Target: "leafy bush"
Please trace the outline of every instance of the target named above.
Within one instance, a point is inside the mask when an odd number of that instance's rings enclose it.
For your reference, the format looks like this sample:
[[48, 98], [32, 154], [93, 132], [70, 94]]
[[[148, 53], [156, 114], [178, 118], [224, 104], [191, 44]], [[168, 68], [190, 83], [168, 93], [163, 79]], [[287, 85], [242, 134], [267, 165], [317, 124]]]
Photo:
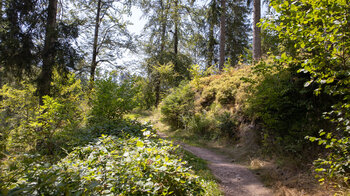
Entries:
[[56, 135], [65, 132], [69, 132], [76, 129], [84, 123], [84, 109], [82, 106], [82, 91], [79, 80], [75, 80], [73, 75], [69, 75], [65, 85], [59, 84], [60, 76], [55, 72], [53, 87], [57, 89], [56, 93], [60, 95], [59, 97], [53, 97], [45, 96], [43, 99], [44, 104], [39, 106], [38, 99], [35, 95], [35, 88], [30, 84], [23, 83], [15, 88], [5, 84], [0, 91], [0, 96], [4, 97], [0, 105], [0, 115], [1, 125], [0, 129], [4, 136], [3, 141], [4, 150], [13, 153], [29, 152], [31, 150], [38, 150], [45, 154], [54, 154], [54, 151], [60, 150], [60, 143], [64, 143], [64, 140], [55, 140]]
[[197, 135], [200, 135], [204, 137], [210, 137], [210, 133], [214, 128], [215, 130], [215, 123], [213, 123], [212, 119], [208, 118], [205, 114], [197, 113], [190, 117], [189, 116], [189, 120], [186, 123], [186, 131], [188, 131]]
[[214, 110], [204, 113], [197, 113], [189, 118], [186, 124], [185, 130], [205, 138], [212, 139], [226, 138], [232, 141], [238, 139], [237, 131], [238, 122], [233, 115], [229, 112], [222, 109], [218, 111]]
[[209, 77], [200, 78], [198, 88], [196, 89], [200, 97], [199, 102], [201, 106], [201, 109], [207, 109], [213, 104], [229, 105], [234, 106], [232, 105], [238, 104], [242, 105], [245, 99], [246, 95], [246, 88], [248, 87], [248, 83], [244, 83], [241, 79], [243, 77], [247, 77], [251, 72], [250, 68], [246, 66], [239, 69], [235, 69], [227, 68], [225, 73], [218, 75], [209, 76]]
[[139, 79], [138, 77], [135, 83], [136, 87], [138, 90], [136, 96], [136, 101], [138, 110], [139, 109], [145, 109], [145, 110], [149, 109], [153, 106], [155, 105], [155, 93], [153, 90], [154, 86], [153, 85], [150, 81], [150, 79], [140, 77]]
[[[278, 32], [280, 41], [286, 46], [281, 47], [282, 52], [281, 59], [285, 64], [300, 64], [299, 72], [310, 74], [309, 81], [305, 83], [305, 87], [312, 85], [316, 85], [315, 94], [318, 95], [323, 92], [331, 96], [336, 102], [332, 108], [325, 109], [330, 115], [326, 115], [329, 120], [334, 123], [335, 129], [325, 128], [332, 131], [320, 131], [320, 137], [317, 138], [319, 144], [325, 146], [329, 151], [328, 155], [319, 159], [316, 165], [316, 171], [322, 175], [321, 182], [327, 179], [338, 180], [338, 177], [343, 177], [341, 181], [348, 185], [348, 180], [350, 176], [349, 161], [350, 163], [349, 150], [349, 130], [348, 125], [350, 121], [350, 112], [349, 108], [350, 98], [350, 92], [349, 88], [350, 80], [350, 76], [349, 71], [350, 67], [349, 58], [350, 40], [349, 13], [350, 5], [348, 1], [341, 1], [333, 0], [327, 1], [323, 0], [317, 1], [299, 1], [295, 0], [289, 1], [274, 0], [270, 3], [279, 14], [276, 16], [280, 16], [262, 25]], [[316, 142], [316, 138], [310, 135], [309, 139]]]
[[126, 79], [120, 82], [119, 83], [115, 77], [114, 79], [112, 75], [105, 79], [101, 79], [96, 81], [96, 86], [95, 91], [92, 102], [92, 107], [91, 112], [90, 123], [95, 124], [103, 124], [109, 121], [118, 120], [122, 119], [123, 115], [137, 106], [136, 100], [137, 89], [133, 79]]
[[226, 111], [216, 117], [219, 123], [218, 125], [218, 129], [220, 130], [221, 137], [227, 137], [232, 139], [236, 139], [239, 137], [237, 136], [238, 130], [238, 122], [235, 116], [234, 116], [229, 112]]
[[84, 147], [77, 148], [64, 159], [55, 165], [41, 164], [32, 165], [33, 168], [18, 181], [7, 185], [9, 195], [21, 194], [22, 195], [56, 195], [60, 194], [91, 195], [111, 194], [126, 195], [200, 195], [203, 190], [203, 181], [193, 174], [191, 170], [186, 167], [186, 163], [181, 161], [176, 153], [177, 147], [173, 146], [170, 142], [164, 140], [151, 138], [149, 131], [144, 131], [145, 139], [134, 137], [127, 139], [122, 139], [111, 136], [102, 136], [99, 140]]
[[139, 130], [147, 129], [152, 130], [151, 125], [148, 123], [142, 123], [138, 121], [134, 120], [126, 119], [122, 119], [124, 120], [114, 121], [110, 121], [103, 124], [100, 123], [84, 128], [84, 134], [88, 133], [89, 137], [96, 138], [100, 137], [101, 135], [105, 135], [122, 136], [125, 134], [136, 137], [138, 137], [142, 136], [142, 132]]
[[230, 138], [236, 141], [237, 137], [237, 128], [239, 123], [235, 115], [241, 112], [243, 106], [242, 104], [247, 97], [246, 88], [248, 88], [248, 84], [245, 84], [241, 79], [241, 77], [246, 76], [250, 73], [250, 67], [245, 67], [237, 70], [229, 68], [226, 68], [225, 73], [220, 75], [214, 75], [207, 77], [200, 77], [201, 75], [198, 66], [193, 66], [191, 72], [194, 78], [189, 84], [180, 86], [172, 92], [169, 96], [165, 98], [161, 106], [162, 117], [163, 121], [169, 125], [174, 129], [182, 128], [189, 132], [213, 139], [222, 138]]
[[172, 93], [165, 98], [160, 106], [162, 115], [162, 121], [165, 122], [170, 125], [173, 129], [182, 128], [185, 126], [185, 121], [184, 123], [185, 118], [192, 115], [193, 114], [194, 106], [194, 93], [190, 84], [183, 84], [173, 90]]
[[[0, 103], [0, 123], [1, 143], [0, 145], [2, 149], [1, 152], [8, 151], [15, 149], [14, 151], [23, 150], [23, 148], [34, 145], [33, 136], [34, 132], [28, 130], [27, 127], [29, 127], [31, 122], [36, 118], [36, 112], [39, 108], [38, 101], [36, 97], [34, 96], [35, 90], [34, 86], [23, 82], [16, 88], [8, 85], [4, 85], [0, 91], [0, 96], [2, 97], [2, 101]], [[27, 146], [22, 144], [29, 144]]]
[[308, 75], [302, 74], [297, 74], [294, 68], [286, 68], [278, 69], [274, 68], [269, 65], [262, 63], [254, 68], [258, 74], [262, 76], [259, 82], [253, 87], [251, 96], [248, 100], [248, 106], [245, 111], [251, 116], [261, 122], [263, 126], [262, 137], [262, 141], [266, 151], [271, 150], [275, 152], [282, 153], [288, 152], [300, 156], [302, 151], [308, 150], [312, 146], [305, 140], [305, 136], [310, 135], [316, 135], [320, 126], [328, 125], [323, 121], [321, 114], [322, 109], [330, 105], [330, 103], [327, 104], [321, 103], [321, 98], [325, 98], [324, 96], [320, 97], [313, 96], [313, 88], [304, 89], [304, 84], [307, 80]]

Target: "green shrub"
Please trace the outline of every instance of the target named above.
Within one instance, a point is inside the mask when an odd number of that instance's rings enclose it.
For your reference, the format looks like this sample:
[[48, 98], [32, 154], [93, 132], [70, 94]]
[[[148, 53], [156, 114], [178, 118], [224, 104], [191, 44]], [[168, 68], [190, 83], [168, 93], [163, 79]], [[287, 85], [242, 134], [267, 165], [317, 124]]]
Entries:
[[161, 120], [171, 126], [172, 129], [184, 128], [185, 124], [185, 119], [193, 114], [194, 106], [194, 92], [190, 84], [183, 84], [173, 90], [172, 93], [167, 96], [163, 101], [160, 107], [161, 108], [162, 118]]
[[169, 96], [165, 98], [161, 106], [162, 117], [163, 121], [169, 125], [174, 129], [182, 128], [186, 131], [211, 139], [226, 138], [237, 139], [237, 128], [239, 123], [235, 115], [241, 112], [243, 105], [243, 103], [247, 96], [246, 90], [249, 86], [240, 79], [244, 76], [248, 76], [251, 72], [249, 67], [244, 67], [237, 70], [228, 68], [224, 74], [218, 75], [214, 75], [207, 77], [200, 77], [198, 66], [193, 66], [191, 72], [194, 76], [194, 79], [187, 85], [181, 86], [173, 91]]
[[91, 113], [90, 122], [92, 124], [104, 124], [109, 121], [120, 120], [124, 114], [130, 111], [137, 106], [136, 99], [137, 89], [135, 83], [133, 79], [126, 79], [121, 82], [115, 81], [118, 80], [111, 75], [106, 79], [101, 79], [96, 81], [95, 84], [96, 85], [95, 92], [93, 96]]
[[65, 85], [59, 83], [60, 77], [56, 72], [54, 75], [54, 81], [52, 85], [56, 92], [57, 97], [44, 96], [43, 100], [44, 104], [39, 106], [38, 98], [35, 94], [36, 89], [30, 84], [22, 83], [16, 87], [12, 87], [8, 85], [4, 85], [0, 92], [0, 96], [4, 97], [0, 105], [0, 115], [1, 125], [0, 129], [4, 136], [3, 141], [4, 150], [10, 153], [19, 153], [28, 152], [32, 150], [36, 150], [45, 154], [55, 154], [57, 150], [61, 151], [59, 143], [65, 143], [66, 141], [53, 139], [63, 132], [71, 132], [84, 124], [84, 110], [82, 98], [83, 94], [80, 84], [80, 80], [75, 80], [73, 75], [68, 75]]
[[142, 110], [147, 110], [151, 108], [151, 107], [155, 105], [155, 93], [153, 89], [154, 87], [150, 80], [150, 79], [141, 77], [136, 80], [135, 85], [137, 89], [136, 99], [137, 107]]
[[206, 116], [205, 114], [197, 113], [196, 114], [189, 118], [188, 122], [186, 124], [186, 130], [190, 131], [192, 133], [196, 133], [194, 134], [199, 135], [205, 137], [209, 137], [210, 133], [215, 127], [215, 122], [213, 126], [213, 121]]
[[145, 139], [134, 137], [126, 139], [122, 139], [110, 136], [102, 136], [99, 140], [84, 147], [77, 148], [64, 159], [55, 165], [41, 164], [32, 165], [33, 168], [18, 181], [7, 185], [9, 195], [58, 195], [63, 193], [67, 194], [82, 195], [99, 195], [103, 194], [124, 195], [200, 195], [203, 190], [203, 181], [193, 174], [191, 170], [187, 167], [185, 162], [181, 161], [176, 153], [177, 149], [173, 144], [167, 141], [153, 138], [148, 131], [144, 131]]
[[226, 72], [219, 75], [215, 75], [207, 77], [200, 78], [198, 83], [198, 88], [196, 89], [200, 96], [199, 101], [201, 109], [208, 109], [213, 103], [218, 104], [230, 106], [237, 105], [243, 106], [243, 102], [245, 101], [246, 91], [248, 87], [248, 83], [243, 82], [241, 77], [248, 77], [251, 71], [250, 67], [246, 66], [239, 69], [235, 69], [227, 68]]
[[262, 142], [268, 152], [272, 147], [274, 152], [283, 153], [288, 152], [300, 156], [300, 153], [312, 147], [304, 138], [308, 135], [316, 135], [320, 126], [328, 125], [322, 120], [321, 113], [322, 109], [330, 105], [330, 103], [322, 104], [320, 97], [314, 96], [312, 87], [305, 89], [304, 84], [307, 80], [308, 75], [298, 74], [295, 71], [296, 68], [284, 68], [279, 70], [271, 67], [265, 63], [257, 65], [255, 70], [262, 76], [260, 80], [254, 86], [252, 90], [252, 94], [248, 100], [248, 106], [246, 112], [263, 125], [262, 136]]
[[231, 140], [237, 140], [238, 138], [237, 131], [238, 133], [238, 122], [235, 118], [230, 112], [220, 109], [219, 111], [213, 110], [209, 112], [202, 113], [198, 113], [188, 118], [190, 119], [186, 122], [186, 126], [185, 130], [205, 138], [209, 139], [213, 139], [213, 140], [221, 138], [227, 138]]
[[8, 85], [4, 85], [0, 91], [0, 96], [2, 97], [2, 101], [0, 103], [0, 131], [2, 140], [0, 145], [2, 149], [1, 153], [2, 152], [9, 151], [22, 151], [28, 147], [35, 145], [35, 140], [33, 140], [34, 134], [35, 134], [34, 130], [27, 130], [33, 120], [36, 119], [37, 111], [39, 108], [38, 99], [34, 95], [36, 90], [33, 85], [27, 84], [23, 82], [17, 87], [12, 87]]
[[235, 116], [233, 116], [230, 112], [224, 111], [223, 113], [217, 116], [217, 121], [219, 122], [218, 127], [218, 128], [220, 131], [220, 135], [221, 137], [225, 137], [233, 139], [238, 139], [237, 132], [238, 134], [238, 122]]
[[[316, 171], [323, 176], [319, 181], [323, 182], [327, 179], [339, 180], [339, 178], [349, 187], [348, 180], [350, 176], [349, 161], [350, 163], [349, 151], [350, 147], [349, 140], [349, 132], [350, 112], [349, 108], [350, 98], [350, 76], [349, 72], [350, 66], [349, 56], [350, 42], [350, 28], [349, 24], [350, 12], [349, 14], [350, 5], [348, 1], [329, 0], [311, 1], [300, 1], [294, 0], [290, 1], [272, 0], [271, 5], [278, 13], [276, 18], [262, 25], [277, 32], [281, 43], [283, 43], [284, 47], [279, 47], [282, 53], [280, 61], [288, 65], [295, 64], [299, 64], [300, 68], [298, 72], [309, 74], [308, 81], [304, 83], [306, 88], [312, 85], [316, 85], [315, 94], [325, 93], [332, 97], [332, 103], [334, 104], [332, 108], [323, 108], [323, 112], [330, 111], [326, 116], [333, 124], [335, 129], [325, 127], [325, 131], [321, 130], [320, 135], [317, 139], [319, 144], [324, 146], [330, 153], [319, 159], [316, 165]], [[310, 135], [311, 141], [316, 141], [315, 135]], [[328, 104], [329, 99], [321, 103]]]

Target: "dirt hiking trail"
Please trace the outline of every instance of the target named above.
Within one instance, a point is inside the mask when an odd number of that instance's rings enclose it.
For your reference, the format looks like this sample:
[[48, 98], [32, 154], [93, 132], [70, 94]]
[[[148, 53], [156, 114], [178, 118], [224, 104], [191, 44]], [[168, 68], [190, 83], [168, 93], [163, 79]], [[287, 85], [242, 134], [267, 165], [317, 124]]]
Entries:
[[212, 172], [215, 177], [219, 180], [220, 187], [226, 196], [269, 196], [273, 195], [272, 191], [263, 186], [253, 174], [253, 173], [246, 168], [240, 165], [229, 162], [231, 161], [222, 155], [217, 154], [207, 149], [196, 147], [191, 146], [184, 144], [180, 144], [184, 149], [201, 158], [209, 162], [208, 166]]
[[[190, 152], [198, 157], [207, 161], [209, 169], [211, 170], [213, 174], [218, 180], [221, 189], [225, 194], [225, 196], [272, 196], [273, 192], [264, 186], [254, 175], [254, 174], [245, 167], [231, 162], [230, 159], [221, 154], [216, 153], [208, 149], [196, 147], [181, 143], [179, 143], [184, 149]], [[157, 132], [161, 138], [167, 138], [167, 136], [163, 133]]]

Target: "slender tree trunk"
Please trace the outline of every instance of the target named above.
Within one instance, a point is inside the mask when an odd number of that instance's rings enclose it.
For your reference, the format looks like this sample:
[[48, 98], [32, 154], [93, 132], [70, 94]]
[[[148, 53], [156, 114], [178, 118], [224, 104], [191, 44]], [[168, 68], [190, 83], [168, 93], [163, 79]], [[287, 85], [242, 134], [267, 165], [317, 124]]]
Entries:
[[166, 18], [165, 7], [163, 3], [163, 0], [159, 0], [160, 6], [162, 10], [161, 20], [162, 18], [161, 27], [161, 41], [160, 54], [164, 51], [165, 47], [165, 43], [166, 31]]
[[156, 92], [155, 97], [155, 106], [157, 107], [159, 105], [160, 101], [160, 90], [161, 82], [159, 73], [156, 74], [155, 85], [155, 94]]
[[38, 79], [38, 87], [39, 99], [41, 106], [43, 103], [43, 96], [51, 94], [50, 93], [50, 92], [52, 77], [53, 68], [55, 63], [55, 43], [57, 40], [56, 26], [57, 4], [57, 0], [49, 0], [48, 11], [48, 15], [46, 27], [46, 31], [44, 47], [42, 55], [43, 60], [43, 64], [41, 73]]
[[174, 52], [177, 56], [178, 52], [178, 41], [179, 43], [178, 38], [178, 25], [176, 22], [175, 26], [174, 39]]
[[254, 8], [253, 27], [253, 59], [256, 61], [260, 60], [261, 56], [261, 28], [259, 27], [257, 27], [257, 23], [261, 22], [260, 21], [261, 15], [261, 1], [259, 0], [254, 0]]
[[214, 12], [215, 12], [216, 2], [217, 1], [213, 0], [211, 5], [209, 19], [208, 17], [210, 27], [209, 28], [209, 34], [208, 51], [207, 53], [208, 57], [208, 68], [213, 64], [214, 56], [214, 49], [215, 43], [214, 32], [214, 28], [216, 16]]
[[93, 50], [91, 66], [90, 75], [90, 88], [94, 87], [93, 86], [94, 79], [95, 77], [95, 73], [97, 65], [97, 61], [98, 49], [98, 40], [99, 34], [100, 20], [101, 2], [101, 0], [98, 0], [97, 8], [97, 12], [95, 20], [95, 28], [94, 35]]
[[174, 35], [174, 52], [176, 56], [178, 53], [178, 41], [179, 43], [178, 38], [178, 23], [179, 19], [178, 12], [178, 0], [175, 0], [175, 13], [174, 22], [175, 26]]
[[[167, 18], [167, 11], [163, 2], [163, 0], [160, 0], [159, 2], [162, 10], [162, 14], [161, 19], [162, 17], [161, 32], [161, 37], [160, 56], [160, 63], [163, 64], [163, 53], [165, 49], [166, 28]], [[155, 106], [158, 106], [160, 102], [160, 97], [161, 79], [159, 73], [156, 73], [155, 78]]]
[[[3, 76], [4, 78], [3, 74], [2, 67], [0, 63], [0, 88], [2, 88], [3, 82]], [[0, 25], [2, 25], [1, 23], [3, 22], [2, 19], [3, 12], [2, 11], [2, 7], [3, 1], [1, 0], [0, 1]], [[0, 96], [0, 101], [2, 101], [2, 96]]]
[[226, 18], [225, 16], [226, 8], [226, 2], [225, 0], [221, 0], [221, 9], [220, 26], [220, 52], [219, 69], [221, 71], [223, 69], [225, 61], [225, 38], [226, 34], [225, 30], [226, 26], [225, 22]]

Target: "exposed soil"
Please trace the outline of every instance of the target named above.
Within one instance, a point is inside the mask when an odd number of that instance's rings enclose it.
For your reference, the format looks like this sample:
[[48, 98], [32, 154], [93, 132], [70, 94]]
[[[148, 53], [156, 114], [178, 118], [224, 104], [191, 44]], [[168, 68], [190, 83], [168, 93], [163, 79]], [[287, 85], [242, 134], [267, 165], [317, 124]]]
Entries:
[[[233, 163], [229, 158], [221, 154], [216, 153], [208, 149], [196, 147], [181, 143], [180, 145], [186, 150], [199, 157], [207, 161], [208, 161], [208, 166], [212, 172], [214, 176], [218, 179], [220, 187], [226, 196], [270, 196], [274, 193], [269, 189], [263, 186], [263, 184], [256, 178], [252, 172], [245, 167], [241, 165]], [[166, 138], [166, 135], [163, 133], [158, 133], [162, 138]]]

